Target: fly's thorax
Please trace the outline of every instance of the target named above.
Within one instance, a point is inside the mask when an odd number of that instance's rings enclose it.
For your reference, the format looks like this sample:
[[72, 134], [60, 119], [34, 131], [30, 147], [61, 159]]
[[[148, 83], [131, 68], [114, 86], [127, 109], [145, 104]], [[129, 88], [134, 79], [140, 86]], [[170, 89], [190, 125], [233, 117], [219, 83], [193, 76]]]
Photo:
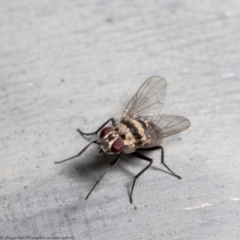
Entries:
[[131, 153], [135, 151], [136, 147], [137, 140], [136, 139], [126, 124], [122, 123], [121, 123], [115, 127], [114, 130], [122, 139], [124, 144], [124, 148], [123, 148], [122, 152], [127, 153]]
[[148, 123], [142, 120], [136, 120], [132, 118], [130, 119], [125, 123], [129, 128], [130, 130], [133, 134], [133, 135], [139, 139], [143, 138], [145, 135], [145, 131], [148, 125]]

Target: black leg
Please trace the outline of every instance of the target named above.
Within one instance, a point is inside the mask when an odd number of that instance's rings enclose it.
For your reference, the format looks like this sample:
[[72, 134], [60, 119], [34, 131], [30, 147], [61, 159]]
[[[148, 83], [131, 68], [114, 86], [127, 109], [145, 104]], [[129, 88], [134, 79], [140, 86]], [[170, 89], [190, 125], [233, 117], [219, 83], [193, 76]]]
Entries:
[[143, 148], [137, 148], [136, 151], [151, 151], [158, 150], [162, 148], [162, 146], [153, 146], [155, 147]]
[[133, 153], [132, 154], [132, 155], [141, 159], [145, 160], [149, 162], [149, 164], [137, 174], [134, 178], [133, 183], [131, 189], [130, 197], [130, 201], [131, 205], [133, 203], [132, 198], [133, 191], [134, 189], [135, 183], [138, 177], [144, 173], [151, 165], [153, 161], [152, 159], [145, 156], [139, 153], [135, 152]]
[[86, 135], [84, 136], [94, 135], [98, 133], [107, 123], [111, 121], [112, 123], [113, 128], [115, 125], [115, 119], [113, 118], [111, 118], [108, 120], [98, 128], [95, 132], [89, 133], [85, 133], [83, 132], [79, 129], [76, 130], [80, 133], [81, 136]]
[[87, 200], [90, 195], [94, 189], [101, 180], [109, 170], [117, 164], [120, 159], [120, 155], [117, 155], [117, 157], [115, 159], [108, 167], [105, 171], [96, 182], [88, 194], [85, 199]]
[[165, 163], [164, 160], [164, 150], [162, 146], [160, 146], [161, 148], [160, 147], [161, 151], [161, 162], [173, 175], [174, 176], [178, 178], [179, 179], [181, 179], [181, 177], [173, 172]]
[[90, 145], [94, 143], [99, 145], [99, 142], [98, 144], [96, 140], [95, 140], [91, 142], [85, 147], [76, 155], [61, 161], [54, 162], [55, 164], [62, 163], [66, 161], [67, 161], [80, 156]]
[[162, 146], [154, 146], [156, 147], [146, 148], [138, 148], [137, 151], [148, 151], [161, 150], [161, 163], [171, 172], [172, 176], [174, 176], [178, 178], [179, 179], [181, 179], [181, 177], [173, 172], [165, 163], [164, 160], [164, 150]]

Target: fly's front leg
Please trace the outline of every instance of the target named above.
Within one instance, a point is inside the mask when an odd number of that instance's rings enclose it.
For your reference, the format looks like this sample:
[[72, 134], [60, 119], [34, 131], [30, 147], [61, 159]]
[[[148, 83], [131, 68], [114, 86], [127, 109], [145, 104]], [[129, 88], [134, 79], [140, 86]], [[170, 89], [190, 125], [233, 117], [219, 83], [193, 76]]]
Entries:
[[105, 171], [96, 182], [88, 194], [85, 199], [87, 200], [90, 195], [94, 189], [101, 180], [111, 168], [112, 168], [118, 163], [120, 159], [120, 155], [118, 154], [116, 158], [108, 167]]
[[151, 166], [153, 161], [152, 159], [145, 156], [139, 153], [135, 152], [133, 153], [132, 154], [132, 155], [141, 159], [145, 160], [149, 162], [149, 164], [137, 174], [134, 178], [134, 180], [131, 188], [130, 197], [130, 203], [132, 204], [133, 202], [132, 197], [135, 184], [135, 183], [139, 176], [140, 176]]
[[81, 150], [78, 154], [64, 160], [60, 161], [53, 162], [56, 164], [61, 163], [62, 163], [77, 157], [81, 156], [83, 152], [85, 152], [90, 145], [94, 143], [99, 145], [96, 140], [95, 140], [91, 142]]
[[98, 133], [105, 125], [111, 121], [112, 123], [113, 128], [115, 125], [115, 119], [113, 118], [111, 118], [108, 120], [98, 128], [95, 132], [89, 133], [85, 133], [83, 132], [79, 129], [76, 130], [80, 133], [81, 136], [85, 136], [83, 135], [87, 136], [94, 135]]

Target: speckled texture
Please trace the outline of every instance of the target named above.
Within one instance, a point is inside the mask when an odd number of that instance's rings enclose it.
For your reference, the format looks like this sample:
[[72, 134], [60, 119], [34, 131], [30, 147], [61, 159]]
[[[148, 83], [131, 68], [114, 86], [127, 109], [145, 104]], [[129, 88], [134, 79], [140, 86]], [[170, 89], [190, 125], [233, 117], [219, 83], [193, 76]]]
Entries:
[[[189, 1], [127, 1], [127, 5], [122, 1], [59, 1], [1, 0], [0, 5], [0, 142], [0, 237], [41, 237], [46, 240], [51, 237], [82, 239], [205, 239], [238, 239], [240, 232], [239, 223], [240, 183], [240, 140], [239, 135], [240, 77], [240, 4], [238, 0]], [[110, 117], [120, 117], [124, 107], [142, 83], [152, 75], [163, 75], [168, 81], [167, 99], [163, 113], [181, 115], [190, 119], [192, 124], [189, 130], [164, 140], [165, 161], [176, 173], [184, 178], [180, 181], [160, 171], [160, 152], [148, 154], [155, 159], [153, 165], [137, 182], [133, 198], [134, 204], [130, 205], [128, 195], [133, 178], [147, 163], [132, 157], [124, 156], [116, 168], [109, 172], [86, 202], [85, 196], [111, 160], [113, 156], [99, 157], [95, 146], [90, 149], [79, 158], [59, 165], [52, 163], [78, 153], [88, 142], [75, 131], [78, 127], [85, 131], [93, 131]]]

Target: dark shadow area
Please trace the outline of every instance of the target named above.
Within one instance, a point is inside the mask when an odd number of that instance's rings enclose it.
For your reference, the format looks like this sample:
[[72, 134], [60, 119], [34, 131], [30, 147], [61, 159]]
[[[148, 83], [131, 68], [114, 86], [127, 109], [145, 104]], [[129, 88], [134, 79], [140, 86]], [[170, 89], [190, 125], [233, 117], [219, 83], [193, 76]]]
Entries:
[[[116, 155], [110, 155], [106, 154], [100, 155], [98, 153], [98, 146], [94, 145], [93, 146], [96, 150], [96, 152], [91, 149], [90, 153], [85, 153], [81, 156], [63, 163], [56, 165], [61, 166], [65, 166], [67, 167], [62, 169], [63, 173], [72, 178], [76, 178], [88, 180], [90, 179], [94, 179], [104, 171], [114, 159], [115, 159]], [[118, 168], [119, 169], [129, 176], [134, 177], [138, 172], [136, 171], [131, 171], [123, 166], [129, 166], [134, 168], [139, 166], [139, 160], [144, 168], [144, 161], [130, 154], [121, 154], [119, 163], [117, 165], [114, 169]], [[150, 168], [152, 168], [162, 172], [174, 176], [169, 172], [161, 168], [156, 167], [152, 165]], [[161, 159], [160, 161], [161, 154], [159, 154], [159, 159], [154, 159], [154, 162], [159, 162], [159, 165], [161, 165]], [[145, 155], [148, 156], [147, 152]]]
[[[61, 171], [67, 178], [71, 178], [75, 181], [86, 182], [92, 187], [100, 177], [105, 171], [108, 167], [115, 159], [117, 155], [98, 154], [99, 148], [97, 145], [93, 145], [88, 149], [81, 156], [70, 160], [56, 165], [61, 166]], [[146, 167], [148, 163], [144, 161], [144, 160], [130, 154], [121, 154], [119, 163], [108, 171], [120, 171], [124, 173], [122, 174], [127, 174], [129, 178], [123, 186], [125, 185], [128, 195], [129, 195], [134, 178], [140, 171]], [[157, 150], [153, 161], [161, 166], [161, 152]], [[152, 165], [150, 168], [170, 175], [175, 177], [173, 174], [161, 168]], [[148, 152], [143, 151], [143, 154], [150, 157], [152, 151]], [[103, 179], [106, 177], [104, 175]], [[89, 191], [92, 189], [90, 187]], [[91, 140], [93, 137], [90, 137]], [[98, 184], [101, 185], [101, 183]]]

